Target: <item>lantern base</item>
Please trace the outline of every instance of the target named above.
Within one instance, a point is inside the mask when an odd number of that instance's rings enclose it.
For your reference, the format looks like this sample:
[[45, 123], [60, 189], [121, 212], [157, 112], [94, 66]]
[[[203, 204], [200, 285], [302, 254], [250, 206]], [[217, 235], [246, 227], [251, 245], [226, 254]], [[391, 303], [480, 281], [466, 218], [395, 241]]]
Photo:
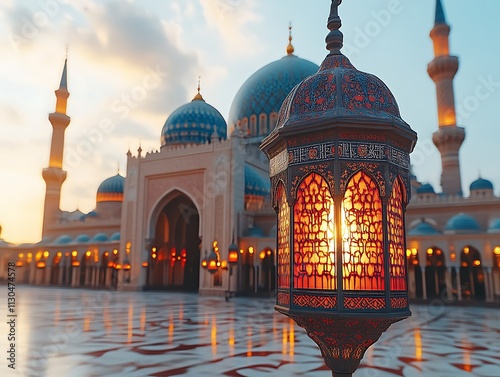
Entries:
[[392, 324], [401, 321], [409, 316], [384, 317], [377, 317], [349, 315], [331, 315], [327, 317], [315, 315], [315, 313], [303, 313], [284, 311], [276, 309], [294, 320], [298, 325], [306, 330], [307, 334], [319, 347], [326, 364], [333, 372], [332, 377], [350, 377], [357, 369], [367, 349], [377, 341], [380, 337]]

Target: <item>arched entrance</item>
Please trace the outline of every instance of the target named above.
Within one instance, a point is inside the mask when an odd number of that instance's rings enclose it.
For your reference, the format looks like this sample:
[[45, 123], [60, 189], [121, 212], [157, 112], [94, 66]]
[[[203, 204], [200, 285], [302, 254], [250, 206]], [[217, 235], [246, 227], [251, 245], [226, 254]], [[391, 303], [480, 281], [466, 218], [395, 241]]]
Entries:
[[276, 274], [274, 262], [274, 252], [270, 248], [266, 248], [260, 252], [259, 257], [261, 263], [260, 270], [261, 272], [259, 288], [260, 291], [269, 293], [275, 289]]
[[436, 247], [432, 247], [427, 249], [426, 264], [426, 268], [425, 272], [426, 276], [426, 292], [428, 298], [434, 298], [439, 297], [446, 294], [446, 275], [445, 258], [442, 249]]
[[423, 287], [422, 270], [420, 264], [419, 251], [416, 247], [411, 249], [407, 249], [408, 270], [409, 286], [410, 296], [413, 298], [423, 298]]
[[471, 246], [467, 246], [462, 250], [461, 257], [460, 278], [462, 290], [462, 297], [467, 298], [484, 300], [486, 298], [485, 281], [485, 275], [483, 270], [481, 256], [478, 250]]
[[154, 238], [148, 268], [148, 289], [173, 289], [187, 291], [198, 291], [199, 287], [200, 254], [199, 221], [199, 214], [194, 203], [186, 195], [176, 192], [170, 195], [171, 200], [164, 206], [157, 216], [154, 226]]

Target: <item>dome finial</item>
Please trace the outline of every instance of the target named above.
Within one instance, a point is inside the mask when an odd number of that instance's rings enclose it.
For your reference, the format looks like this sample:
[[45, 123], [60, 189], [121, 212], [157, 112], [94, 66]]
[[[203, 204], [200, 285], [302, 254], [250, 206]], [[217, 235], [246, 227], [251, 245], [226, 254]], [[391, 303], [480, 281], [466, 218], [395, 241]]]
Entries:
[[288, 55], [292, 55], [293, 54], [295, 50], [293, 45], [292, 44], [293, 37], [292, 36], [292, 24], [290, 21], [289, 28], [289, 43], [286, 50]]
[[201, 76], [198, 76], [198, 80], [197, 93], [193, 99], [193, 101], [198, 100], [204, 101], [204, 100], [200, 92], [201, 88]]
[[330, 55], [339, 55], [342, 53], [340, 51], [343, 46], [343, 33], [339, 30], [342, 25], [341, 19], [338, 14], [338, 8], [342, 1], [343, 0], [332, 0], [330, 15], [328, 19], [328, 23], [327, 26], [330, 31], [326, 38], [327, 48], [330, 51]]

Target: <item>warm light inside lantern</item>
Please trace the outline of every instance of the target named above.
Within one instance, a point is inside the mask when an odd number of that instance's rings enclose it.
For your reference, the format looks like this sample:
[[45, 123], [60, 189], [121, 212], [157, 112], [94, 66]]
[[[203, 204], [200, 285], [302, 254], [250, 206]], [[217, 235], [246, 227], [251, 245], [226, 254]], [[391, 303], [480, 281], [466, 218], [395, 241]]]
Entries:
[[494, 249], [494, 254], [496, 255], [500, 255], [500, 246], [496, 246]]
[[230, 251], [229, 249], [228, 259], [228, 263], [231, 264], [237, 264], [239, 259], [239, 256], [237, 248], [236, 250], [231, 249]]
[[342, 212], [343, 270], [343, 280], [344, 290], [385, 290], [385, 279], [383, 249], [382, 203], [377, 185], [368, 175], [361, 171], [353, 176], [347, 187], [342, 204]]

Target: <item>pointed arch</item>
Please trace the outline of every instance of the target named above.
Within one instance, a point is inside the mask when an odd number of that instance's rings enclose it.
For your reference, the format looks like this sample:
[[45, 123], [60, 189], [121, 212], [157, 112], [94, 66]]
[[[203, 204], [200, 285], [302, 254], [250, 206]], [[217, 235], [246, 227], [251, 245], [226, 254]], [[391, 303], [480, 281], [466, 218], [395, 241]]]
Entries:
[[385, 283], [383, 240], [382, 204], [379, 187], [374, 179], [362, 170], [354, 174], [347, 185], [342, 204], [342, 212], [343, 266], [343, 284], [345, 290], [385, 290]]
[[319, 174], [312, 172], [303, 179], [298, 188], [294, 209], [294, 224], [293, 228], [294, 236], [294, 271], [294, 288], [332, 290], [336, 289], [335, 236], [334, 211], [334, 202], [328, 185], [325, 179]]
[[278, 238], [277, 242], [278, 248], [277, 254], [278, 272], [278, 288], [290, 288], [290, 212], [290, 208], [287, 199], [286, 190], [282, 181], [280, 181], [277, 186], [276, 195], [278, 206]]
[[404, 231], [405, 227], [403, 209], [404, 197], [403, 188], [399, 176], [398, 176], [392, 186], [392, 191], [388, 201], [387, 212], [387, 227], [390, 262], [390, 285], [392, 291], [405, 291], [407, 288], [407, 281], [405, 259], [405, 246]]

